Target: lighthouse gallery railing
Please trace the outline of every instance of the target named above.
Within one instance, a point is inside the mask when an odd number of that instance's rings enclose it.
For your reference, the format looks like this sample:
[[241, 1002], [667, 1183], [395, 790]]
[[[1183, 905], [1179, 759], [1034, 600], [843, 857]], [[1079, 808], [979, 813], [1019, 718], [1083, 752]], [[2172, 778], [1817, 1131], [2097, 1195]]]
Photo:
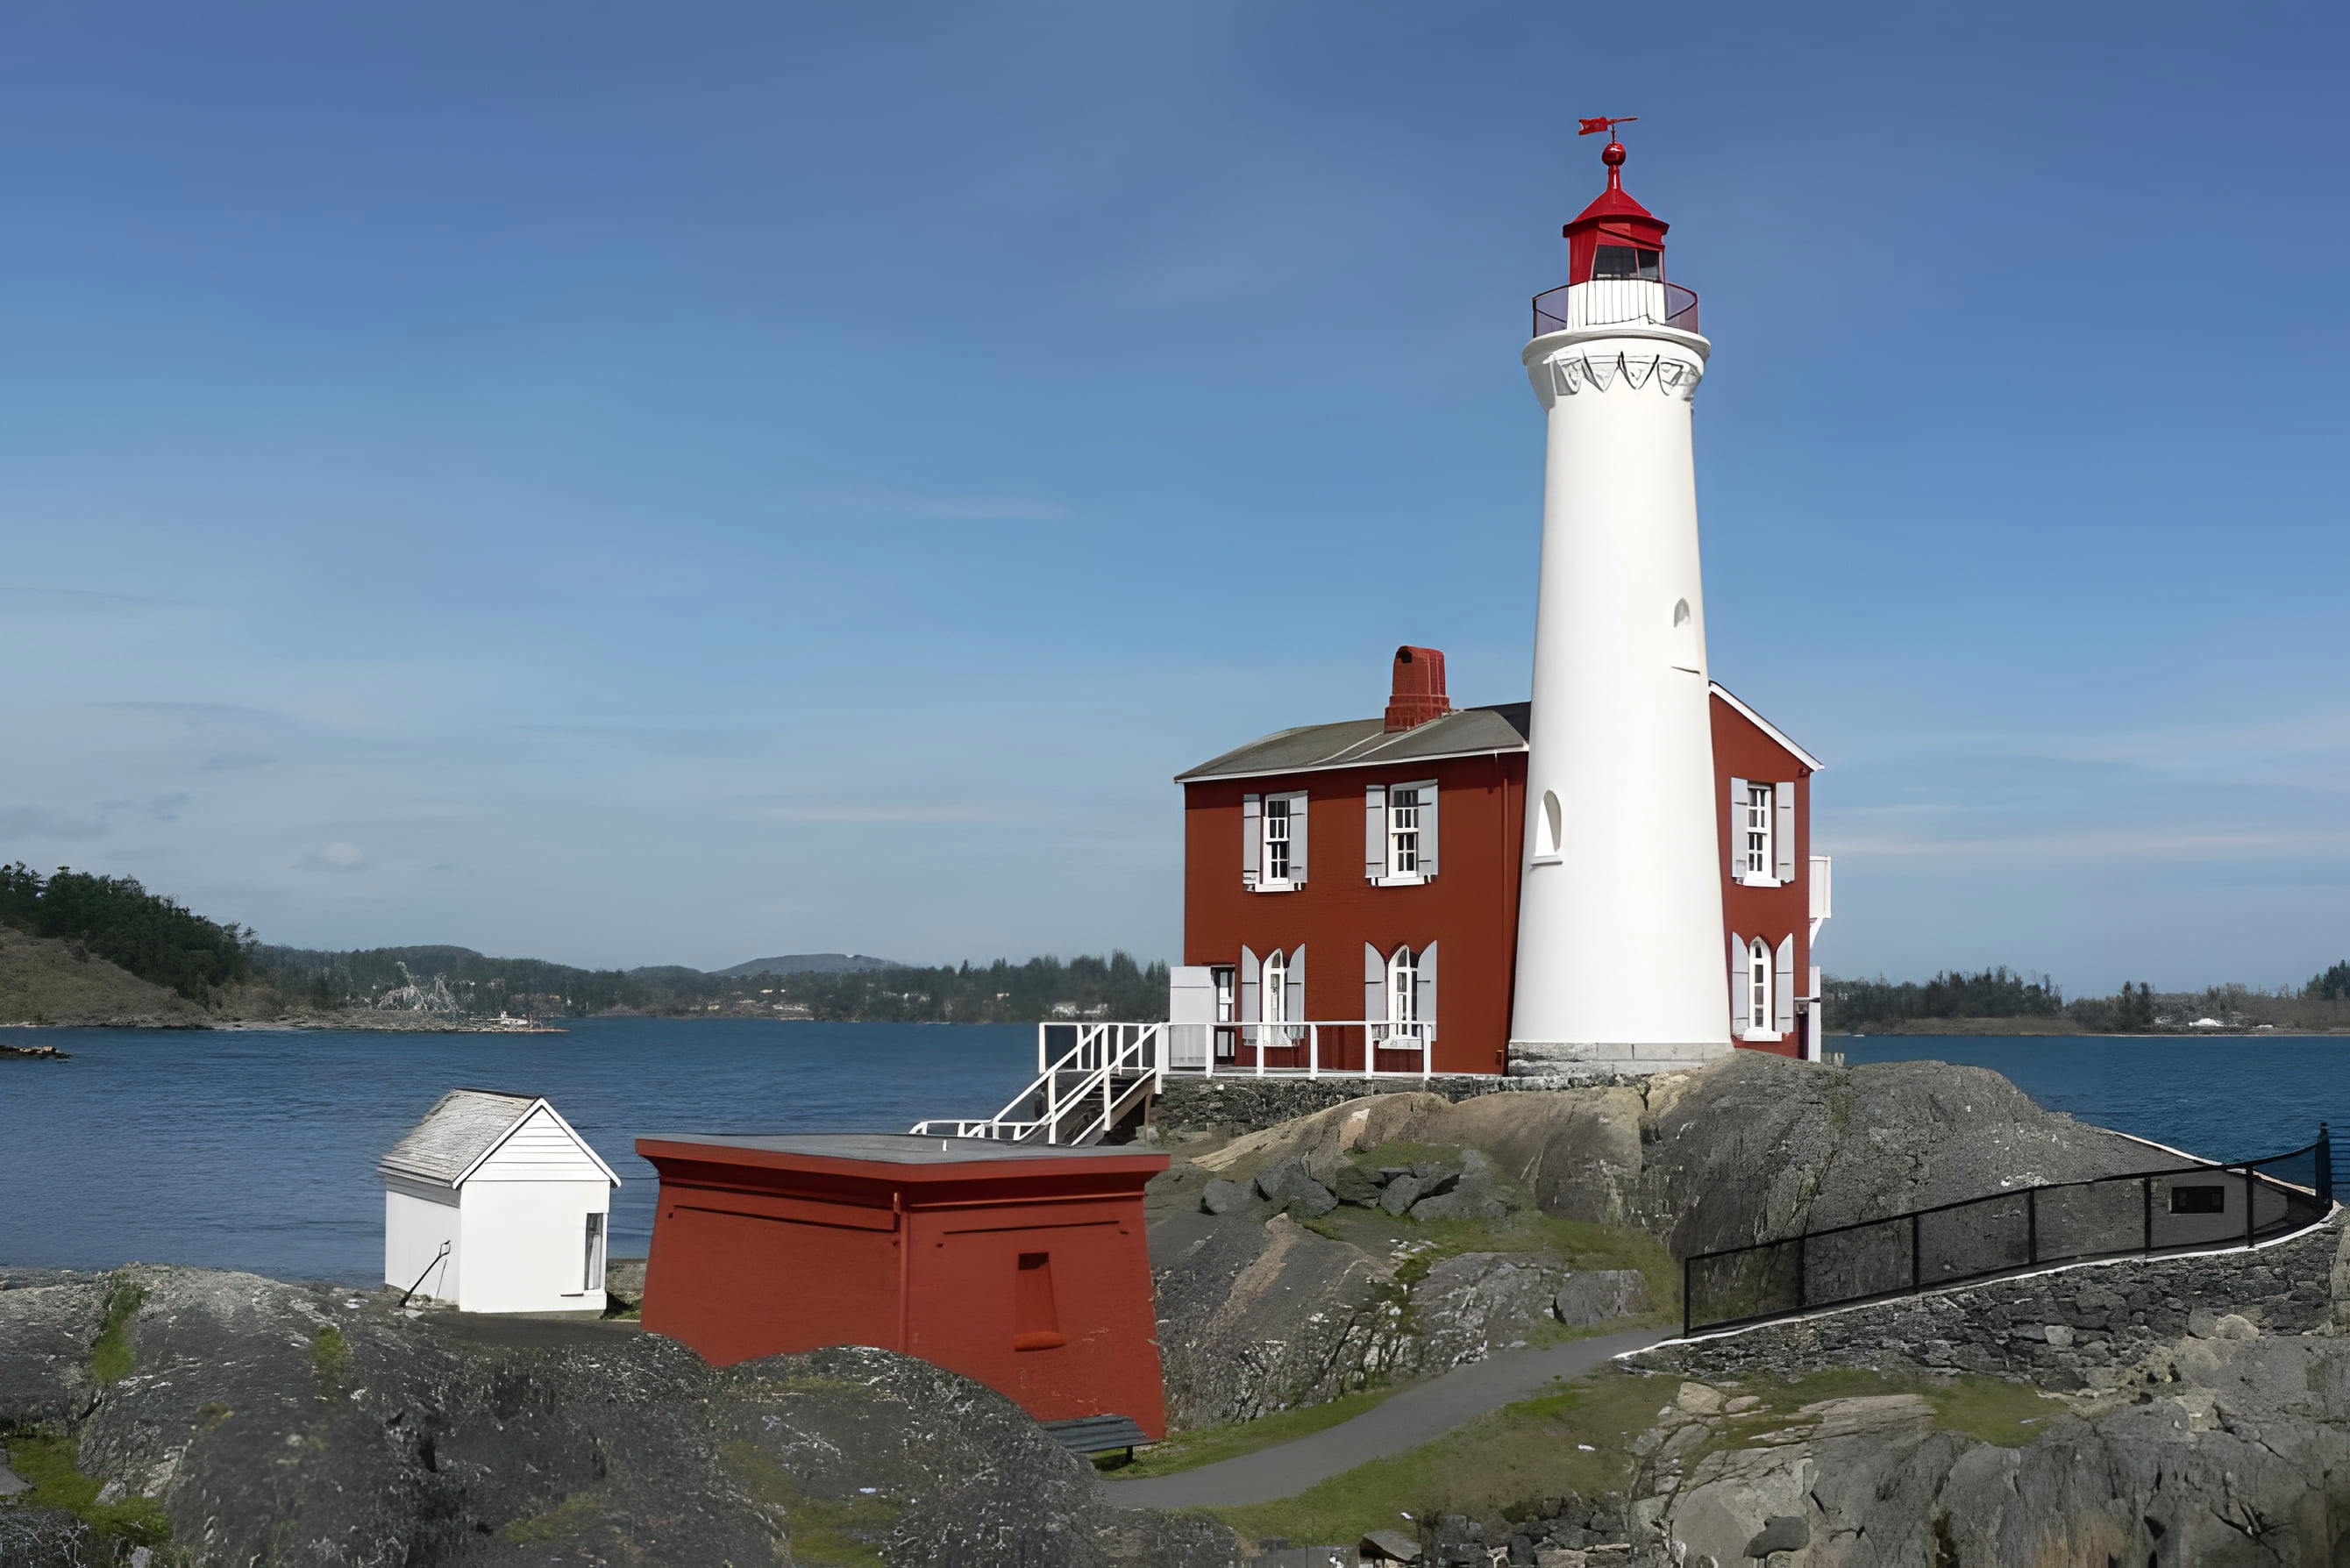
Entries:
[[1748, 1325], [1827, 1307], [1898, 1297], [1955, 1284], [2096, 1259], [2248, 1247], [2307, 1228], [2331, 1213], [2334, 1199], [2330, 1132], [2322, 1126], [2318, 1142], [2288, 1154], [2230, 1165], [2196, 1165], [2057, 1184], [2043, 1184], [1752, 1245], [1691, 1255], [1683, 1262], [1683, 1334]]
[[1698, 295], [1683, 286], [1652, 279], [1604, 278], [1550, 290], [1533, 297], [1533, 336], [1605, 326], [1647, 324], [1695, 333], [1700, 330]]

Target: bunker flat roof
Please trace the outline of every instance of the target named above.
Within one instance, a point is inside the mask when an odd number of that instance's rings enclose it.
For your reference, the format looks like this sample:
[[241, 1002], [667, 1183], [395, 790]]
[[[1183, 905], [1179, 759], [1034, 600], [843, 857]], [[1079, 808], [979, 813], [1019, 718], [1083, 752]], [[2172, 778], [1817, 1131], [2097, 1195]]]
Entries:
[[778, 1154], [921, 1166], [985, 1162], [1044, 1160], [1080, 1161], [1147, 1158], [1164, 1159], [1167, 1156], [1155, 1148], [1123, 1146], [1075, 1147], [1009, 1142], [978, 1138], [873, 1133], [712, 1134], [673, 1133], [646, 1135], [639, 1140], [640, 1149], [646, 1144], [682, 1145]]

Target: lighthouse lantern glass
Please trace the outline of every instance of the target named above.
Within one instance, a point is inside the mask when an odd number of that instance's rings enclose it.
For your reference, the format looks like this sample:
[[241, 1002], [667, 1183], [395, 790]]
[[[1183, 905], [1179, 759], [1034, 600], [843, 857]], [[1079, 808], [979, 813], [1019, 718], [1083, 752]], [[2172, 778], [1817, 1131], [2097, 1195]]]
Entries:
[[1595, 279], [1612, 278], [1662, 281], [1661, 250], [1625, 245], [1599, 244], [1596, 248], [1592, 275]]

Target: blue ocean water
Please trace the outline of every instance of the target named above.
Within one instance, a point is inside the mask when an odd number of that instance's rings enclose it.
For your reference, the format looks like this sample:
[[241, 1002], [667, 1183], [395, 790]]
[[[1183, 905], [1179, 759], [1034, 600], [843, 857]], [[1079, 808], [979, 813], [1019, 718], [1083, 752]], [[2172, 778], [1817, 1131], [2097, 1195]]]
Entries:
[[[314, 1032], [9, 1031], [74, 1053], [69, 1064], [0, 1060], [0, 1263], [99, 1269], [135, 1260], [243, 1269], [282, 1277], [369, 1282], [380, 1271], [381, 1201], [372, 1163], [446, 1088], [468, 1085], [546, 1094], [624, 1178], [614, 1215], [614, 1255], [642, 1252], [650, 1227], [655, 1173], [632, 1153], [635, 1137], [654, 1132], [900, 1129], [921, 1117], [990, 1114], [1030, 1079], [1035, 1064], [1034, 1027], [779, 1023], [758, 1021], [589, 1020], [559, 1035], [488, 1035]], [[2322, 1118], [2350, 1124], [2350, 1039], [2293, 1037], [2172, 1039], [1886, 1036], [1835, 1040], [1852, 1064], [1924, 1057], [1980, 1065], [2002, 1073], [2045, 1106], [2200, 1154], [2231, 1160], [2281, 1152], [2310, 1142]]]
[[382, 1201], [372, 1162], [449, 1087], [478, 1086], [546, 1095], [623, 1179], [613, 1215], [613, 1255], [642, 1254], [650, 1231], [657, 1176], [633, 1151], [638, 1136], [679, 1131], [900, 1130], [921, 1117], [991, 1115], [1035, 1075], [1035, 1027], [610, 1019], [584, 1021], [556, 1034], [442, 1034], [361, 1032], [5, 1031], [5, 1039], [54, 1044], [75, 1057], [68, 1063], [0, 1059], [0, 1263], [98, 1269], [136, 1261], [238, 1269], [281, 1277], [365, 1282], [380, 1277]]

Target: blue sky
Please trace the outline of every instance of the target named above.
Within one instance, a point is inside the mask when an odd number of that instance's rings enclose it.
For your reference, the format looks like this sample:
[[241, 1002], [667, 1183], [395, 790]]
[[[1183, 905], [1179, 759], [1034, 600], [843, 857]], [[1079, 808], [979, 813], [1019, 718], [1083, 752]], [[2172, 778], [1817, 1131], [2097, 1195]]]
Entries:
[[586, 963], [723, 962], [836, 947], [925, 961], [1122, 947], [1171, 956], [1178, 919], [1176, 770], [1267, 729], [1375, 711], [1399, 640], [1445, 648], [1458, 701], [1514, 701], [1526, 686], [1543, 428], [1517, 363], [1528, 295], [1564, 279], [1558, 229], [1599, 184], [1575, 115], [1633, 113], [1628, 188], [1672, 223], [1672, 275], [1700, 290], [1717, 352], [1697, 409], [1714, 671], [1824, 758], [1816, 824], [1840, 878], [1823, 962], [1846, 974], [2008, 961], [2074, 987], [2297, 980], [2350, 950], [2350, 698], [2345, 698], [2343, 12], [2315, 5], [1692, 5], [1660, 11], [1487, 4], [713, 5], [24, 5], [1, 38], [0, 857], [128, 873], [278, 941], [336, 946], [441, 940]]

